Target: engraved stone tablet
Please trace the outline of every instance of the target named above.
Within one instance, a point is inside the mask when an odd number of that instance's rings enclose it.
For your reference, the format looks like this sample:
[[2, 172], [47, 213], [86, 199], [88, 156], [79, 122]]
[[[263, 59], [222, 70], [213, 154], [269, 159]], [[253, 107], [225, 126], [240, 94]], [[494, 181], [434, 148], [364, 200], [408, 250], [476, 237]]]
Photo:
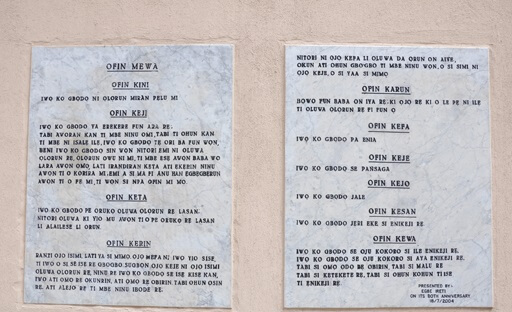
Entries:
[[230, 231], [231, 225], [231, 156], [232, 58], [232, 47], [219, 45], [182, 46], [33, 48], [31, 92], [27, 200], [25, 276], [25, 303], [40, 303], [206, 307], [230, 307], [231, 265]]
[[488, 307], [492, 305], [491, 205], [488, 75], [488, 49], [467, 48], [312, 46], [289, 46], [286, 51], [286, 212], [285, 306], [290, 307]]

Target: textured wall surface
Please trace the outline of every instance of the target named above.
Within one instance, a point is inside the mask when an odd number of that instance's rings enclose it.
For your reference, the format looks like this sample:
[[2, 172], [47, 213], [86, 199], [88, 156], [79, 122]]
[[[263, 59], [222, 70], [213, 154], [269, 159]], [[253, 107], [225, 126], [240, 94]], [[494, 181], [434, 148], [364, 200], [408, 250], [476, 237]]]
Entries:
[[[343, 0], [304, 1], [282, 0], [137, 1], [103, 0], [78, 1], [64, 0], [15, 1], [0, 0], [0, 69], [1, 123], [0, 142], [3, 148], [0, 157], [1, 200], [0, 237], [0, 311], [218, 311], [214, 309], [174, 309], [80, 306], [29, 305], [23, 304], [23, 272], [28, 119], [31, 47], [35, 45], [54, 46], [228, 43], [234, 46], [233, 168], [233, 223], [232, 250], [233, 272], [232, 311], [283, 311], [284, 166], [284, 45], [289, 44], [336, 44], [468, 46], [490, 47], [492, 172], [493, 205], [494, 311], [512, 311], [512, 270], [511, 264], [512, 229], [510, 180], [512, 176], [512, 112], [509, 101], [512, 96], [512, 64], [509, 54], [512, 49], [512, 3], [508, 0], [401, 1]], [[414, 311], [460, 311], [464, 309], [414, 309]], [[404, 311], [404, 309], [388, 309], [384, 311]]]

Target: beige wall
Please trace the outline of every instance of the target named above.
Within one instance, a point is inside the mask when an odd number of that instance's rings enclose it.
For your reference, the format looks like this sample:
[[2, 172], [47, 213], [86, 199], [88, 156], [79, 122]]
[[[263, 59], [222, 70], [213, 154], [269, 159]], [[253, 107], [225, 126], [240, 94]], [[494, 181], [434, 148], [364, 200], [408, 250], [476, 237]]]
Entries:
[[[511, 215], [512, 191], [510, 180], [512, 176], [512, 83], [512, 0], [409, 0], [399, 1], [383, 0], [259, 1], [255, 0], [149, 1], [92, 0], [82, 1], [48, 0], [20, 1], [0, 0], [0, 118], [2, 151], [0, 155], [1, 202], [0, 229], [0, 311], [162, 311], [158, 309], [43, 305], [27, 305], [23, 303], [23, 272], [27, 142], [31, 45], [143, 45], [164, 44], [231, 43], [235, 48], [234, 94], [233, 221], [233, 272], [232, 311], [283, 311], [284, 169], [284, 45], [288, 43], [329, 44], [371, 44], [485, 46], [490, 47], [492, 160], [493, 174], [494, 311], [512, 311], [512, 219]], [[195, 309], [166, 309], [170, 311], [195, 311]], [[415, 311], [433, 311], [433, 309], [415, 309]], [[459, 310], [441, 309], [446, 312]]]

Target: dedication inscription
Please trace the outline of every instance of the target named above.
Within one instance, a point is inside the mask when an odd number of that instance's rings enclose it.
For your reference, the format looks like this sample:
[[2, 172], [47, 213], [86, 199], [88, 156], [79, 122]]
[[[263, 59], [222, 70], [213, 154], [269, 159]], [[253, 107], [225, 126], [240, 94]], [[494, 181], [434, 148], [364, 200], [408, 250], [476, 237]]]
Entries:
[[302, 46], [289, 46], [286, 50], [286, 172], [285, 306], [290, 307], [488, 307], [492, 305], [491, 198], [488, 81], [488, 49], [402, 47]]
[[232, 95], [232, 47], [219, 45], [182, 46], [33, 48], [28, 169], [25, 274], [25, 302], [32, 303], [230, 307], [231, 267], [231, 117]]

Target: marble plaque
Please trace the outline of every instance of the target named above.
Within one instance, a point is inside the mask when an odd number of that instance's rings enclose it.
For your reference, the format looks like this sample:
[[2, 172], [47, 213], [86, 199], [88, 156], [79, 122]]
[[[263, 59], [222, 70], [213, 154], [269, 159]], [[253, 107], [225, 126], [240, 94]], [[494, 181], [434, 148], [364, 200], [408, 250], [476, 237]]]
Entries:
[[232, 96], [232, 47], [227, 45], [198, 45], [194, 46], [148, 46], [33, 48], [31, 91], [26, 221], [25, 303], [33, 303], [197, 307], [229, 307], [231, 282], [231, 134]]
[[492, 307], [491, 188], [489, 113], [488, 50], [484, 48], [373, 47], [353, 46], [288, 46], [286, 50], [286, 134], [285, 307], [321, 308], [410, 307]]

